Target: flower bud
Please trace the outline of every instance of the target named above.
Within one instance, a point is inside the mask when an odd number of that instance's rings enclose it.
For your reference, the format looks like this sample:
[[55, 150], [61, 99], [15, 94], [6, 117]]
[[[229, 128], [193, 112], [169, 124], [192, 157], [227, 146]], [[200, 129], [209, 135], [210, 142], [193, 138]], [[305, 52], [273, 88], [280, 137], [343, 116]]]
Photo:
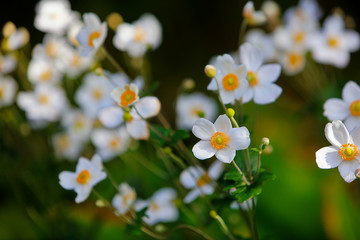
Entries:
[[12, 35], [16, 30], [16, 27], [14, 23], [10, 21], [6, 22], [8, 23], [5, 23], [4, 27], [3, 25], [2, 33], [4, 37], [8, 37]]
[[234, 109], [230, 108], [229, 107], [226, 111], [226, 115], [230, 118], [234, 117], [235, 113]]
[[188, 78], [184, 79], [184, 80], [182, 84], [182, 88], [186, 91], [190, 91], [195, 87], [195, 83], [193, 79], [189, 78]]
[[211, 78], [215, 77], [216, 73], [216, 69], [215, 66], [211, 65], [206, 65], [205, 68], [205, 70], [204, 70], [207, 77]]
[[167, 155], [172, 153], [172, 149], [170, 147], [167, 147], [163, 148], [163, 150], [164, 154], [168, 154]]
[[124, 112], [123, 117], [124, 121], [126, 122], [130, 122], [132, 119], [132, 117], [129, 112]]
[[277, 19], [280, 15], [281, 12], [280, 7], [276, 2], [267, 0], [262, 4], [261, 9], [267, 17], [269, 19]]
[[271, 143], [270, 142], [269, 138], [265, 137], [263, 137], [261, 141], [261, 144], [265, 146], [267, 146]]
[[218, 215], [217, 215], [216, 211], [212, 210], [211, 210], [209, 214], [211, 217], [215, 219]]
[[108, 25], [111, 29], [115, 31], [118, 26], [122, 23], [123, 23], [123, 19], [121, 15], [118, 13], [114, 12], [109, 15], [108, 14], [107, 21]]
[[360, 168], [358, 168], [357, 170], [356, 168], [355, 174], [356, 178], [360, 179]]
[[105, 204], [103, 200], [98, 200], [97, 199], [96, 204], [97, 207], [101, 207], [101, 208], [105, 206]]

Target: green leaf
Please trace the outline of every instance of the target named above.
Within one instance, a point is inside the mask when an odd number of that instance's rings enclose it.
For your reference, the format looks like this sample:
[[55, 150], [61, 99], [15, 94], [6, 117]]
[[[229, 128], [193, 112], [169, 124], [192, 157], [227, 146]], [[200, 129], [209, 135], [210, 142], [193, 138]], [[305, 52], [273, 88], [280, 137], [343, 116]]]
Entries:
[[180, 130], [175, 131], [175, 133], [173, 135], [169, 144], [172, 146], [176, 145], [178, 142], [182, 140], [190, 137], [190, 133], [189, 135], [188, 131], [180, 129]]
[[154, 82], [147, 88], [147, 89], [142, 92], [140, 96], [142, 97], [150, 95], [154, 93], [158, 88], [160, 84], [160, 82], [158, 81]]
[[171, 130], [170, 128], [166, 128], [156, 125], [152, 125], [154, 129], [151, 129], [150, 127], [150, 139], [156, 142], [159, 146], [163, 146], [169, 138], [171, 134]]
[[257, 148], [252, 148], [250, 150], [255, 152], [259, 152], [261, 151]]

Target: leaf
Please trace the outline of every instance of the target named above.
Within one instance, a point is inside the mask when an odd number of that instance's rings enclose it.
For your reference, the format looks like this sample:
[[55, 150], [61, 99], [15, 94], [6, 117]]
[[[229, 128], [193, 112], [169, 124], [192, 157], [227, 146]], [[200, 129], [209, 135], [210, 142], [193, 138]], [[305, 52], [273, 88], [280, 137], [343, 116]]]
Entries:
[[141, 97], [147, 96], [153, 94], [158, 88], [160, 84], [160, 83], [161, 82], [157, 81], [155, 82], [154, 82], [145, 90], [141, 93]]
[[163, 146], [169, 138], [171, 134], [171, 130], [170, 128], [166, 128], [156, 125], [152, 125], [154, 129], [150, 128], [150, 139], [156, 142], [159, 146]]
[[180, 129], [180, 130], [175, 131], [175, 133], [173, 135], [169, 144], [172, 146], [176, 145], [178, 142], [182, 140], [190, 137], [190, 133], [189, 135], [188, 131]]

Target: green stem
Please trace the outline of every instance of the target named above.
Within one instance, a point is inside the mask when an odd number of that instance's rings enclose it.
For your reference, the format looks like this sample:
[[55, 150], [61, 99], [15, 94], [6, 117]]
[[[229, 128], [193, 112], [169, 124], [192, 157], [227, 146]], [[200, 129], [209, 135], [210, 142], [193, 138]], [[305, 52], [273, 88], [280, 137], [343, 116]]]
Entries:
[[251, 217], [252, 227], [252, 237], [254, 240], [258, 240], [259, 238], [258, 239], [258, 234], [256, 220], [255, 204], [255, 200], [254, 197], [251, 199], [252, 203]]
[[243, 181], [248, 185], [250, 185], [250, 182], [248, 181], [243, 173], [236, 163], [234, 159], [232, 162], [235, 167], [241, 176]]
[[230, 231], [223, 219], [213, 210], [210, 212], [210, 216], [213, 217], [216, 221], [217, 219], [218, 224], [219, 224], [221, 229], [225, 234], [226, 235], [232, 240], [236, 240], [235, 238]]
[[103, 46], [101, 47], [100, 48], [100, 49], [107, 59], [113, 66], [117, 71], [123, 72], [125, 73], [124, 69], [120, 66], [120, 65], [108, 52], [104, 46]]
[[103, 168], [107, 175], [111, 183], [117, 191], [119, 191], [119, 187], [117, 183], [112, 175], [107, 168], [103, 165]]
[[248, 21], [245, 19], [243, 19], [240, 30], [239, 35], [239, 43], [238, 41], [239, 46], [242, 44], [243, 40], [247, 25], [248, 25]]
[[258, 155], [257, 167], [256, 174], [254, 178], [254, 181], [256, 181], [258, 177], [259, 174], [261, 161], [260, 160], [262, 152], [263, 146], [265, 145], [261, 144], [260, 147]]

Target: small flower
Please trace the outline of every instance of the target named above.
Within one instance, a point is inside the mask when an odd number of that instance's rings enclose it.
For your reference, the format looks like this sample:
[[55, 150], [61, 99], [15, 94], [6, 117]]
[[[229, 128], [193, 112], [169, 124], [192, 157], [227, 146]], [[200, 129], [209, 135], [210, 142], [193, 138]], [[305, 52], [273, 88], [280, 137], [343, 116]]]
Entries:
[[61, 80], [62, 76], [61, 72], [60, 72], [55, 68], [54, 63], [43, 57], [36, 57], [32, 59], [31, 60], [27, 70], [27, 74], [30, 81], [34, 84], [53, 84], [57, 83]]
[[262, 65], [263, 61], [263, 57], [262, 53], [260, 49], [248, 43], [244, 43], [240, 48], [240, 52], [239, 53], [241, 61], [246, 67], [247, 71], [247, 78], [249, 86], [246, 91], [243, 97], [243, 102], [246, 103], [253, 99], [256, 104], [268, 104], [274, 102], [280, 95], [283, 89], [273, 83], [277, 80], [281, 73], [281, 66], [278, 64], [270, 64]]
[[112, 204], [117, 210], [120, 214], [124, 214], [128, 212], [130, 208], [134, 205], [137, 195], [136, 196], [136, 191], [126, 183], [121, 183], [119, 186], [119, 193], [115, 195], [112, 201]]
[[180, 176], [180, 183], [186, 188], [191, 190], [184, 199], [184, 203], [189, 203], [195, 200], [199, 195], [204, 194], [209, 195], [213, 193], [215, 189], [215, 181], [219, 178], [222, 173], [224, 169], [223, 163], [219, 161], [215, 161], [209, 168], [206, 173], [201, 167], [197, 166], [193, 166], [189, 167], [182, 172]]
[[241, 150], [246, 149], [250, 144], [249, 130], [245, 127], [237, 128], [232, 128], [230, 120], [226, 115], [220, 115], [214, 124], [207, 120], [203, 118], [196, 121], [193, 127], [192, 131], [195, 136], [202, 140], [195, 144], [192, 150], [196, 158], [202, 160], [210, 158], [215, 155], [217, 159], [225, 163], [231, 163], [234, 158], [236, 154], [236, 150]]
[[286, 25], [302, 27], [306, 27], [307, 29], [316, 30], [318, 27], [319, 23], [318, 21], [321, 17], [323, 13], [316, 0], [300, 0], [298, 5], [296, 7], [292, 7], [287, 9], [284, 14], [284, 20]]
[[138, 87], [134, 84], [127, 85], [129, 84], [127, 84], [123, 87], [119, 87], [112, 90], [111, 95], [112, 99], [121, 107], [129, 107], [135, 104], [139, 99], [138, 92], [139, 92]]
[[93, 124], [93, 120], [86, 115], [81, 110], [77, 110], [73, 109], [73, 110], [66, 111], [66, 112], [63, 116], [61, 122], [62, 125], [69, 133], [82, 142], [86, 141], [90, 136]]
[[349, 133], [344, 124], [340, 120], [336, 120], [331, 123], [328, 123], [325, 128], [325, 136], [332, 146], [324, 147], [316, 152], [316, 162], [319, 168], [324, 169], [328, 169], [338, 167], [340, 174], [346, 182], [351, 182], [356, 179], [355, 172], [360, 166], [360, 156], [358, 152], [360, 145], [360, 128], [358, 128], [349, 134]]
[[[237, 65], [229, 54], [225, 54], [217, 57], [216, 60], [215, 66], [217, 70], [216, 75], [216, 79], [214, 77], [206, 89], [216, 91], [219, 85], [220, 92], [220, 96], [224, 104], [233, 103], [236, 99], [239, 100], [244, 94], [248, 86], [248, 81], [246, 81], [246, 67], [243, 65]], [[218, 83], [216, 82], [217, 78]]]
[[9, 55], [0, 55], [0, 73], [2, 74], [6, 74], [10, 73], [15, 70], [15, 69], [17, 65], [17, 61], [13, 56]]
[[334, 98], [329, 99], [325, 102], [324, 107], [324, 115], [331, 121], [335, 120], [339, 120], [344, 121], [345, 125], [350, 132], [356, 128], [360, 126], [360, 86], [352, 81], [347, 82], [342, 91], [342, 99]]
[[77, 197], [75, 199], [75, 203], [80, 203], [86, 200], [90, 194], [93, 187], [99, 182], [106, 178], [106, 174], [103, 170], [102, 162], [100, 157], [98, 155], [94, 155], [90, 161], [84, 157], [80, 157], [75, 172], [64, 171], [59, 174], [60, 185], [67, 190], [73, 190], [77, 193]]
[[260, 25], [266, 22], [266, 18], [265, 14], [261, 11], [255, 11], [254, 8], [254, 4], [252, 1], [248, 1], [245, 5], [243, 9], [243, 17], [247, 20], [249, 25], [255, 26], [256, 25]]
[[304, 51], [295, 49], [291, 49], [293, 50], [288, 50], [281, 53], [277, 55], [278, 60], [282, 67], [285, 73], [286, 74], [290, 76], [297, 74], [302, 71], [305, 67], [305, 55]]
[[179, 214], [177, 208], [173, 202], [177, 195], [175, 190], [171, 188], [162, 188], [155, 192], [152, 197], [147, 200], [138, 200], [135, 204], [135, 211], [139, 211], [147, 206], [148, 208], [145, 213], [148, 216], [143, 218], [146, 223], [152, 226], [159, 222], [172, 222], [177, 220]]
[[97, 50], [103, 43], [107, 35], [107, 26], [106, 22], [101, 23], [100, 19], [99, 18], [96, 14], [92, 13], [87, 13], [83, 15], [83, 17], [85, 25], [80, 29], [76, 38], [80, 46], [80, 55], [83, 56], [87, 56]]
[[213, 122], [217, 114], [217, 107], [216, 102], [212, 99], [201, 93], [191, 93], [193, 94], [181, 95], [178, 97], [176, 105], [177, 119], [177, 125], [181, 128], [187, 129], [191, 129], [192, 127], [199, 118], [204, 118], [208, 119]]
[[79, 140], [76, 135], [72, 133], [64, 132], [65, 133], [60, 133], [56, 134], [52, 137], [52, 141], [54, 148], [56, 157], [59, 158], [65, 158], [70, 160], [74, 160], [79, 157], [83, 147], [83, 142]]
[[0, 74], [0, 107], [8, 106], [12, 104], [14, 101], [14, 100], [18, 86], [16, 82], [12, 77], [8, 76], [1, 76]]
[[259, 48], [260, 48], [263, 54], [264, 62], [266, 62], [275, 58], [276, 52], [273, 40], [273, 36], [271, 35], [266, 34], [263, 30], [259, 29], [252, 29], [247, 32], [245, 37], [245, 41], [250, 43]]

